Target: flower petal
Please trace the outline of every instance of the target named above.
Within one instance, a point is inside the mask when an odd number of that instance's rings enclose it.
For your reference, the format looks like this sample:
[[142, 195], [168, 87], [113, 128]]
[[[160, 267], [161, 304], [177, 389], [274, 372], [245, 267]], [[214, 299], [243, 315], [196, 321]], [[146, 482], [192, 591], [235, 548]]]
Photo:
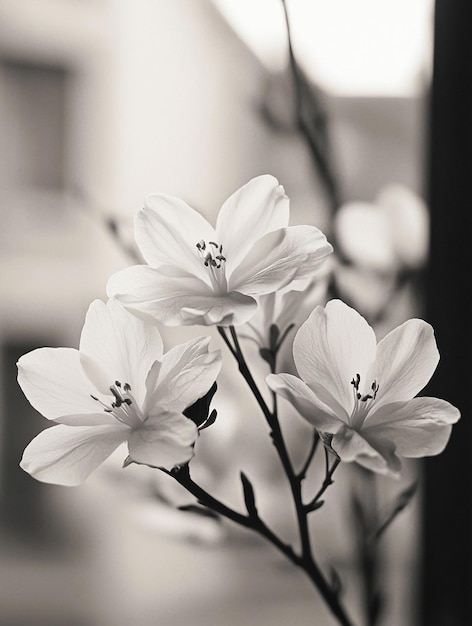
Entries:
[[117, 421], [115, 417], [110, 413], [104, 410], [100, 405], [96, 403], [100, 410], [95, 413], [79, 414], [73, 414], [57, 417], [54, 421], [60, 424], [82, 427], [85, 426], [116, 425]]
[[164, 355], [155, 388], [151, 390], [146, 403], [149, 411], [153, 403], [157, 405], [162, 409], [180, 413], [208, 391], [216, 379], [221, 368], [221, 351], [208, 352], [208, 347], [211, 337], [201, 337], [189, 341], [185, 344], [176, 346]]
[[163, 344], [158, 328], [154, 325], [147, 324], [126, 310], [115, 299], [109, 299], [106, 304], [99, 300], [94, 301], [89, 307], [80, 341], [80, 357], [84, 370], [99, 391], [110, 396], [109, 388], [117, 381], [130, 384], [133, 395], [141, 407], [145, 397], [145, 380], [153, 362], [161, 357], [163, 352]]
[[334, 433], [344, 424], [332, 411], [330, 407], [321, 402], [309, 387], [297, 377], [290, 374], [271, 374], [265, 379], [270, 389], [290, 402], [299, 413], [316, 428], [324, 432]]
[[266, 294], [288, 285], [291, 281], [311, 277], [322, 265], [328, 255], [332, 252], [332, 248], [321, 231], [315, 227], [309, 226], [294, 226], [270, 233], [257, 242], [249, 253], [231, 275], [228, 271], [228, 288], [250, 295], [259, 295]]
[[169, 326], [188, 325], [238, 325], [247, 321], [256, 311], [257, 304], [253, 298], [236, 292], [216, 296], [209, 287], [197, 278], [179, 279], [165, 276], [155, 269], [145, 266], [134, 266], [112, 275], [107, 288], [109, 294], [116, 294], [116, 297], [125, 308], [144, 319], [151, 320], [158, 320]]
[[[376, 344], [375, 334], [364, 318], [340, 300], [332, 300], [324, 307], [317, 307], [296, 334], [293, 347], [294, 361], [301, 378], [313, 389], [323, 387], [328, 393], [322, 401], [327, 402], [329, 397], [334, 398], [350, 416], [354, 403], [353, 389], [350, 381], [359, 373], [363, 384], [368, 384], [365, 375], [374, 359]], [[331, 406], [334, 412], [338, 412], [338, 406]]]
[[130, 428], [117, 423], [113, 426], [83, 427], [59, 425], [43, 430], [25, 449], [20, 466], [37, 480], [54, 484], [71, 486], [80, 484], [126, 439]]
[[256, 304], [252, 298], [236, 293], [225, 294], [221, 296], [215, 295], [211, 288], [196, 277], [179, 278], [162, 273], [162, 268], [158, 270], [147, 266], [133, 266], [113, 275], [108, 282], [107, 290], [110, 295], [114, 295], [125, 308], [144, 319], [151, 320], [159, 320], [170, 326], [204, 324], [202, 325], [244, 323], [231, 321], [241, 317], [246, 321], [254, 312]]
[[223, 253], [226, 258], [226, 268], [229, 276], [253, 246], [255, 242], [268, 233], [288, 226], [289, 216], [289, 200], [277, 179], [270, 175], [262, 175], [251, 180], [230, 196], [223, 205], [219, 213], [216, 226], [217, 242], [223, 245]]
[[211, 241], [216, 239], [215, 231], [205, 218], [179, 198], [162, 194], [150, 194], [145, 201], [145, 208], [138, 212], [135, 222], [135, 235], [136, 241], [144, 258], [149, 265], [156, 268], [162, 265], [173, 265], [206, 281], [207, 273], [195, 245], [202, 240]]
[[331, 446], [343, 462], [356, 462], [366, 468], [377, 473], [393, 477], [398, 478], [400, 473], [401, 465], [400, 461], [396, 455], [392, 444], [386, 440], [381, 439], [372, 441], [368, 441], [357, 432], [347, 426], [345, 426], [334, 435], [331, 441]]
[[453, 423], [457, 422], [460, 417], [459, 410], [446, 401], [440, 399], [427, 397], [419, 397], [406, 402], [397, 402], [384, 406], [368, 417], [364, 424], [362, 431], [366, 439], [380, 435], [393, 443], [397, 455], [407, 457], [419, 457], [435, 455], [443, 451], [448, 441]]
[[116, 297], [120, 302], [145, 301], [162, 298], [172, 294], [183, 295], [187, 294], [202, 295], [213, 295], [213, 290], [210, 285], [196, 277], [181, 273], [178, 269], [167, 266], [162, 266], [158, 269], [143, 265], [136, 265], [117, 272], [110, 277], [107, 284], [107, 296]]
[[18, 362], [18, 382], [25, 395], [34, 408], [48, 419], [55, 420], [63, 416], [79, 414], [95, 414], [100, 412], [98, 403], [90, 397], [96, 391], [83, 372], [80, 362], [79, 351], [71, 348], [39, 348], [22, 356]]
[[160, 411], [154, 415], [149, 417], [139, 429], [133, 430], [128, 442], [130, 456], [135, 462], [156, 467], [162, 467], [169, 470], [190, 460], [193, 455], [193, 446], [198, 436], [198, 430], [193, 421], [178, 413]]
[[423, 320], [411, 319], [389, 333], [378, 345], [376, 358], [372, 368], [372, 378], [376, 377], [379, 384], [379, 390], [376, 402], [377, 408], [381, 406], [392, 402], [409, 400], [425, 387], [435, 370], [439, 360], [439, 355], [436, 345], [433, 328]]
[[193, 325], [198, 324], [208, 326], [214, 325], [225, 326], [237, 326], [247, 322], [255, 312], [257, 308], [257, 304], [254, 298], [242, 294], [235, 291], [222, 296], [206, 297], [200, 297], [196, 296], [186, 299], [182, 298], [180, 302], [180, 313], [179, 324], [184, 325]]

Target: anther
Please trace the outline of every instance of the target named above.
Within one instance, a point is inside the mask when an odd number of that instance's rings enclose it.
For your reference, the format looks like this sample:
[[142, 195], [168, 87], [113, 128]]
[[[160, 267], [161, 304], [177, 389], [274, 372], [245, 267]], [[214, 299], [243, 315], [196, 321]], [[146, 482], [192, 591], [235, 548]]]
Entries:
[[123, 400], [120, 396], [116, 389], [112, 386], [110, 388], [111, 393], [114, 395], [116, 402], [112, 404], [112, 407], [116, 408], [120, 407], [123, 402]]
[[351, 384], [354, 388], [354, 392], [355, 396], [358, 401], [366, 402], [369, 400], [374, 400], [376, 397], [379, 389], [379, 385], [377, 379], [374, 379], [371, 385], [371, 389], [372, 393], [361, 394], [359, 390], [360, 384], [360, 376], [358, 373], [351, 379]]
[[91, 398], [98, 402], [106, 413], [111, 414], [119, 421], [128, 425], [133, 426], [143, 419], [140, 409], [135, 404], [135, 400], [131, 393], [131, 388], [130, 384], [126, 382], [123, 384], [117, 380], [108, 388], [113, 396], [113, 401], [107, 404], [94, 395], [90, 394]]
[[351, 380], [351, 384], [355, 387], [353, 388], [357, 390], [359, 389], [360, 381], [360, 375], [358, 372], [355, 377]]

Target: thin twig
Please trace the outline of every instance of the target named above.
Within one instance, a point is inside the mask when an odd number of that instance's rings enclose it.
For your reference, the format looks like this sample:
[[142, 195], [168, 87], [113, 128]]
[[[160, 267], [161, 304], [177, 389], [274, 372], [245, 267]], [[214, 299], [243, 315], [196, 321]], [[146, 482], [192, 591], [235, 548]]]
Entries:
[[319, 502], [321, 497], [329, 486], [334, 482], [332, 478], [335, 471], [340, 463], [340, 459], [336, 458], [331, 467], [329, 469], [329, 465], [326, 466], [326, 473], [325, 478], [319, 490], [311, 501], [305, 507], [308, 512], [312, 511], [319, 507]]
[[[295, 57], [292, 41], [290, 21], [286, 1], [282, 0], [286, 26], [290, 66], [293, 78], [296, 116], [296, 121], [300, 132], [307, 144], [314, 164], [320, 175], [326, 191], [333, 214], [338, 209], [341, 203], [339, 186], [330, 157], [327, 121], [327, 115], [307, 79], [300, 69]], [[307, 118], [305, 99], [308, 99], [310, 121]]]
[[318, 446], [320, 439], [318, 432], [314, 429], [313, 433], [311, 446], [304, 464], [298, 474], [298, 479], [301, 481], [305, 479], [307, 472], [312, 461]]

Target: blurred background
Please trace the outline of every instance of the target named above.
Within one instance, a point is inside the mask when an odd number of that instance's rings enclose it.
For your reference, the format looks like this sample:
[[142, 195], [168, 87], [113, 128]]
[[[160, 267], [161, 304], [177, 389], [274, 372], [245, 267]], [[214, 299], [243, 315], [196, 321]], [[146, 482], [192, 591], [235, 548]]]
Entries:
[[[281, 0], [0, 0], [0, 211], [0, 626], [160, 626], [266, 624], [328, 625], [334, 623], [309, 583], [268, 545], [229, 525], [175, 510], [167, 504], [191, 501], [169, 481], [146, 468], [119, 469], [124, 455], [114, 457], [80, 488], [65, 488], [39, 484], [17, 467], [24, 447], [46, 424], [24, 399], [15, 379], [18, 356], [39, 346], [77, 346], [87, 306], [95, 298], [104, 299], [108, 275], [132, 263], [132, 220], [148, 192], [178, 195], [212, 221], [225, 198], [252, 177], [268, 172], [279, 178], [291, 200], [291, 224], [316, 224], [337, 248], [328, 276], [316, 286], [315, 305], [334, 295], [357, 307], [375, 326], [379, 337], [409, 317], [421, 316], [434, 324], [443, 361], [429, 391], [458, 405], [464, 415], [444, 456], [406, 465], [401, 483], [382, 478], [369, 482], [353, 468], [343, 467], [313, 523], [314, 548], [323, 564], [334, 564], [344, 578], [346, 602], [358, 624], [366, 624], [357, 567], [355, 497], [381, 508], [419, 477], [417, 496], [397, 518], [379, 547], [378, 576], [384, 595], [384, 613], [377, 622], [386, 626], [466, 626], [471, 624], [471, 493], [469, 403], [470, 346], [469, 321], [471, 158], [471, 54], [465, 0], [286, 0], [287, 16]], [[283, 536], [291, 537], [291, 511], [280, 511], [286, 488], [263, 425], [229, 358], [215, 398], [219, 419], [200, 439], [194, 473], [227, 502], [242, 509], [239, 469], [247, 470], [260, 494], [262, 510]], [[307, 431], [298, 416], [289, 414], [284, 424], [294, 457], [303, 452]], [[167, 347], [208, 330], [163, 329]], [[235, 389], [244, 411], [234, 406]], [[213, 331], [213, 347], [222, 347]]]

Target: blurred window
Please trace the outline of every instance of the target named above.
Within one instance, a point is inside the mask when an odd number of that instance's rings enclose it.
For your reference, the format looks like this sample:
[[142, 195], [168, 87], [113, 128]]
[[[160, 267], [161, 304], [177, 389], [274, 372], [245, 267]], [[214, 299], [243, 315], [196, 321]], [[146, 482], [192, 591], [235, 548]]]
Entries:
[[5, 59], [0, 62], [0, 127], [3, 139], [2, 154], [0, 164], [0, 180], [10, 188], [61, 190], [64, 185], [65, 127], [65, 110], [67, 70], [63, 68], [36, 64], [15, 60]]

